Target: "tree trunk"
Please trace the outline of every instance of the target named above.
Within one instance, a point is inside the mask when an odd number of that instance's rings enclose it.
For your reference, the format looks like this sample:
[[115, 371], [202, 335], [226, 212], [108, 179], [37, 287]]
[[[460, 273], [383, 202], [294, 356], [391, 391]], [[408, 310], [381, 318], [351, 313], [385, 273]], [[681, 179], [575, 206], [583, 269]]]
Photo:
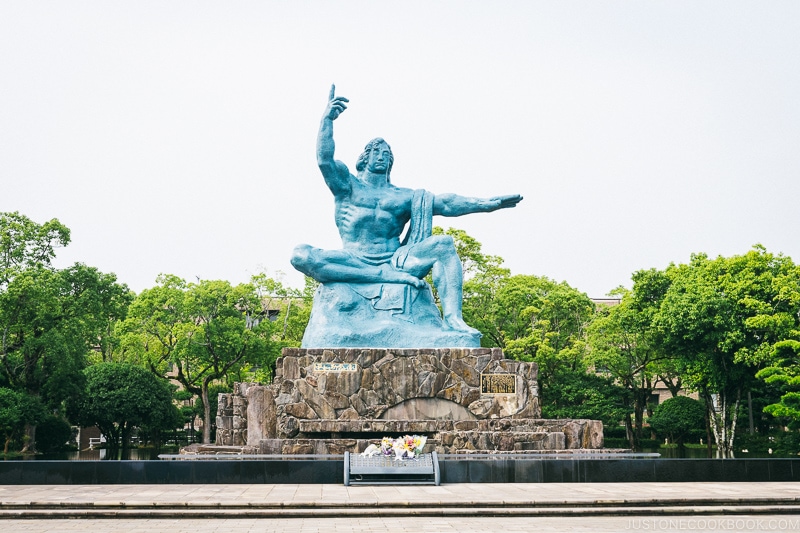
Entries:
[[204, 382], [202, 388], [202, 396], [201, 396], [204, 408], [204, 419], [202, 439], [202, 444], [210, 444], [211, 426], [211, 417], [208, 387], [208, 383]]
[[626, 414], [624, 420], [626, 431], [626, 436], [628, 440], [630, 448], [635, 451], [636, 445], [634, 434], [631, 423], [630, 414]]
[[641, 443], [643, 432], [643, 423], [644, 415], [651, 390], [647, 388], [638, 388], [633, 391], [634, 395], [634, 429], [635, 451], [641, 451]]
[[120, 448], [123, 452], [130, 447], [130, 436], [131, 428], [127, 422], [122, 425], [120, 432]]
[[716, 402], [712, 394], [706, 393], [705, 396], [707, 401], [709, 420], [710, 425], [717, 447], [717, 458], [734, 458], [734, 441], [736, 424], [741, 393], [741, 389], [737, 389], [732, 406], [731, 399], [725, 391], [721, 391], [716, 394]]
[[23, 447], [21, 451], [23, 453], [35, 453], [36, 451], [35, 439], [36, 435], [36, 425], [26, 423], [24, 430], [24, 436], [23, 438], [24, 442]]

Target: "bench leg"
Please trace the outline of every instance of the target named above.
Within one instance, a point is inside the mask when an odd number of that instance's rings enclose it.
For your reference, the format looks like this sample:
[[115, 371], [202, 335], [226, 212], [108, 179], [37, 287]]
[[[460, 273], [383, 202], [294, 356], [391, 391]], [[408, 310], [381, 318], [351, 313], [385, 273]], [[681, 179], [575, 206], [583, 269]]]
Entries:
[[349, 487], [350, 483], [350, 452], [345, 451], [344, 458], [344, 485]]

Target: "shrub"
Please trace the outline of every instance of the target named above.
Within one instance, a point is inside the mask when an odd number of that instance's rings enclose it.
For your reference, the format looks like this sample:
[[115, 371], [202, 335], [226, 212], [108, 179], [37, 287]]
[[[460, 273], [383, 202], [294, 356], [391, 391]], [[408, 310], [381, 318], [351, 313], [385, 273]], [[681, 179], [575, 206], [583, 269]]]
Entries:
[[705, 407], [701, 402], [685, 396], [678, 396], [667, 400], [655, 408], [653, 416], [649, 418], [649, 424], [660, 437], [668, 437], [671, 442], [682, 445], [691, 432], [703, 428], [705, 423]]
[[38, 424], [36, 431], [36, 449], [41, 452], [49, 452], [62, 450], [68, 447], [68, 441], [72, 434], [71, 426], [63, 417], [51, 414], [45, 417], [43, 421]]

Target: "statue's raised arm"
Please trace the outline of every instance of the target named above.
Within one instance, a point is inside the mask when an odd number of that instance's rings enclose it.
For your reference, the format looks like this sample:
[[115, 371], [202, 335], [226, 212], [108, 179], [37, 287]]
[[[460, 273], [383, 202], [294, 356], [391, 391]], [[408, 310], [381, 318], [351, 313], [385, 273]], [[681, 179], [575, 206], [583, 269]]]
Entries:
[[318, 165], [328, 186], [335, 195], [342, 194], [348, 192], [350, 187], [349, 180], [350, 172], [344, 164], [334, 159], [335, 145], [333, 137], [333, 121], [347, 108], [346, 103], [350, 101], [342, 96], [335, 96], [335, 85], [332, 85], [330, 91], [326, 108], [321, 121], [317, 143], [317, 155]]

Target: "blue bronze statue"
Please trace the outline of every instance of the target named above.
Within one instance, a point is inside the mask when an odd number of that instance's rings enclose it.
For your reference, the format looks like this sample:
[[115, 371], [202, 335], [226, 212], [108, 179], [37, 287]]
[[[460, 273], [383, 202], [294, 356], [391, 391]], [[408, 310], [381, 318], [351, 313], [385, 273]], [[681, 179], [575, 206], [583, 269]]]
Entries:
[[[466, 324], [462, 317], [462, 267], [451, 236], [432, 235], [432, 215], [451, 217], [512, 207], [522, 200], [520, 194], [481, 199], [397, 187], [390, 182], [393, 156], [390, 146], [380, 137], [370, 141], [356, 163], [357, 175], [352, 175], [345, 164], [334, 159], [333, 123], [347, 107], [348, 99], [337, 95], [332, 85], [327, 106], [321, 122], [317, 144], [318, 165], [335, 201], [335, 219], [343, 244], [343, 250], [325, 250], [305, 245], [295, 247], [291, 261], [296, 269], [321, 283], [314, 300], [312, 315], [303, 340], [303, 348], [371, 347], [391, 348], [480, 347], [480, 333]], [[440, 297], [442, 315], [436, 308], [428, 284], [422, 279], [430, 272]], [[401, 234], [408, 223], [408, 229], [401, 240]]]

